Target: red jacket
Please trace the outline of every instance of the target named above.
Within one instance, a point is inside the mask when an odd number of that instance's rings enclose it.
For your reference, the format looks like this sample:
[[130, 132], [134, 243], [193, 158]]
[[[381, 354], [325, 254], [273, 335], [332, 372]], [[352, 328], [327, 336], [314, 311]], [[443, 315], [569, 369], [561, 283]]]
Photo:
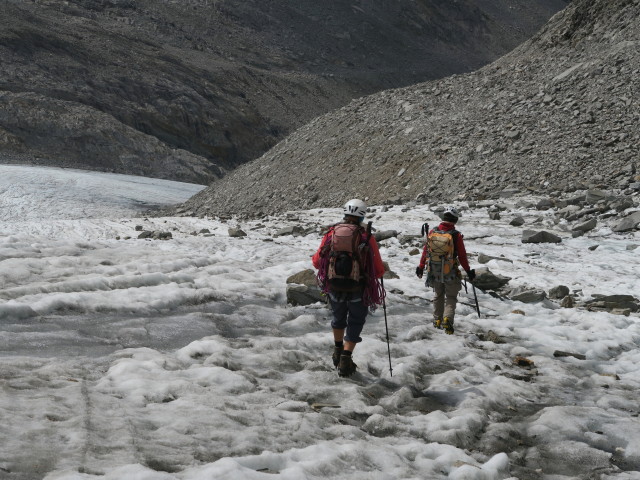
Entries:
[[[376, 278], [380, 278], [384, 275], [385, 269], [382, 261], [377, 243], [374, 237], [372, 235], [369, 239], [368, 243], [373, 259], [373, 274]], [[324, 236], [318, 249], [312, 257], [312, 261], [313, 265], [316, 269], [320, 269], [321, 251], [324, 246], [330, 243], [334, 231], [333, 226]], [[362, 237], [362, 241], [366, 241], [366, 233], [363, 233]]]
[[[460, 264], [463, 269], [468, 272], [470, 268], [468, 261], [462, 233], [458, 232], [458, 234], [454, 236], [454, 255], [457, 257]], [[428, 243], [425, 243], [420, 261], [419, 268], [424, 269], [428, 259]], [[441, 231], [448, 231], [455, 230], [455, 224], [444, 221], [436, 228]], [[433, 232], [433, 228], [429, 233]]]

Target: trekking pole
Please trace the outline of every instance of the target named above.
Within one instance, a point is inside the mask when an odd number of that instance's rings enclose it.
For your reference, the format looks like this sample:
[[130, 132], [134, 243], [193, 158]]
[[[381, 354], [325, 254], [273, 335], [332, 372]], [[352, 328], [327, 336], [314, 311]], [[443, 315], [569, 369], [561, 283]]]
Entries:
[[480, 310], [476, 292], [475, 285], [471, 282], [473, 290], [475, 302], [475, 304], [477, 312], [479, 318], [481, 318]]
[[[386, 337], [388, 349], [389, 367], [390, 373], [391, 378], [392, 376], [392, 368], [390, 350], [389, 340], [389, 336], [387, 320], [386, 305], [385, 297], [383, 294], [383, 308], [385, 321]], [[382, 277], [381, 280], [381, 285], [384, 291], [384, 282]]]

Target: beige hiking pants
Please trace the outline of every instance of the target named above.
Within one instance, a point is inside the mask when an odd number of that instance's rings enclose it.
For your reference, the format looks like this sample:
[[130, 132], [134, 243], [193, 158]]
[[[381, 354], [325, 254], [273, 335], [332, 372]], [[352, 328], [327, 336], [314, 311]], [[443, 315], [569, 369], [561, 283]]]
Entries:
[[434, 310], [433, 312], [434, 320], [442, 320], [447, 316], [450, 320], [451, 324], [453, 324], [457, 301], [457, 297], [462, 287], [460, 280], [453, 280], [455, 281], [445, 283], [435, 282], [433, 286], [435, 294], [433, 304], [434, 302]]

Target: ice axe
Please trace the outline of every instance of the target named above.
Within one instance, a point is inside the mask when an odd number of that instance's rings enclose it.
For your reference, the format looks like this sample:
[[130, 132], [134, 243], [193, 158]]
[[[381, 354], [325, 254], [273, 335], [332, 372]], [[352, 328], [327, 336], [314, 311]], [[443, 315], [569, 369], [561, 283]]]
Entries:
[[[473, 282], [470, 282], [472, 286], [474, 297], [475, 303], [475, 307], [479, 318], [481, 318], [481, 315], [479, 307], [475, 285], [474, 286]], [[465, 277], [465, 291], [468, 292], [467, 287], [467, 281]]]

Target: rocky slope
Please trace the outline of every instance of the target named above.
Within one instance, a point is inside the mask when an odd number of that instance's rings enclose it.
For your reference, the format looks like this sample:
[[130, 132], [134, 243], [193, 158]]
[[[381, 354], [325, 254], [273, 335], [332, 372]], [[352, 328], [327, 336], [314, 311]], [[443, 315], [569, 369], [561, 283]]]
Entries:
[[293, 129], [364, 94], [477, 68], [498, 57], [532, 34], [567, 1], [492, 0], [445, 2], [431, 0], [386, 2], [289, 0], [269, 3], [261, 0], [162, 1], [102, 0], [38, 1], [1, 0], [0, 35], [0, 162], [28, 162], [120, 172], [206, 183], [240, 164], [261, 155]]
[[638, 192], [636, 165], [639, 161], [640, 129], [639, 75], [640, 71], [640, 0], [577, 0], [553, 18], [535, 37], [496, 62], [477, 71], [381, 93], [352, 101], [349, 105], [306, 124], [258, 160], [235, 171], [214, 187], [204, 190], [181, 209], [196, 214], [259, 214], [292, 209], [339, 205], [351, 197], [362, 197], [374, 203], [410, 201], [450, 201], [462, 198], [493, 198], [505, 191], [571, 191], [584, 186], [619, 187], [628, 194]]

